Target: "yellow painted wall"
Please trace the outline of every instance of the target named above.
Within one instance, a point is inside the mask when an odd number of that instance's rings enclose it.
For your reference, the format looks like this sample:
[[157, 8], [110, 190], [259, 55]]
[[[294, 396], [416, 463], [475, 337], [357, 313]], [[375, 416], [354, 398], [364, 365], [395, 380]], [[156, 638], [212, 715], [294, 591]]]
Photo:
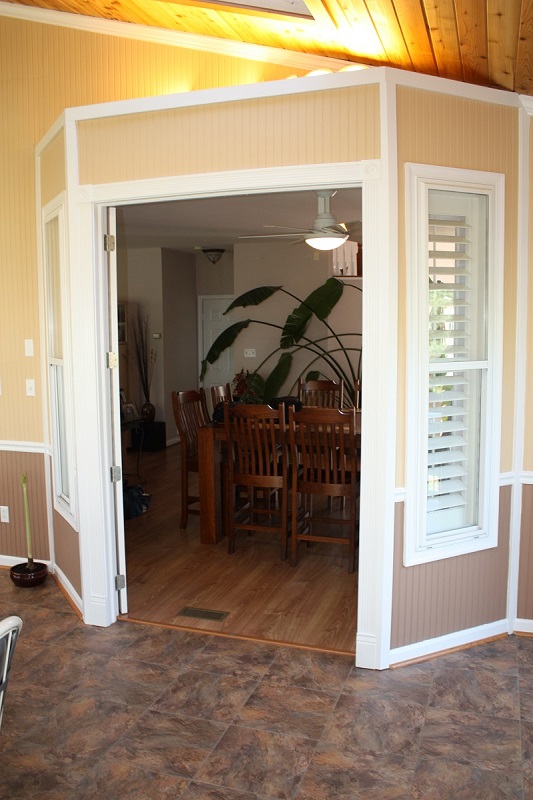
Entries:
[[[2, 291], [0, 295], [0, 439], [15, 442], [42, 442], [43, 434], [40, 393], [38, 286], [35, 209], [34, 149], [36, 145], [65, 107], [283, 78], [290, 70], [278, 66], [60, 28], [0, 17], [0, 196], [1, 200], [0, 233]], [[86, 182], [108, 181], [173, 173], [378, 158], [379, 109], [376, 86], [323, 94], [226, 104], [217, 107], [142, 116], [131, 142], [123, 136], [125, 119], [80, 125], [80, 171]], [[506, 174], [505, 323], [501, 471], [512, 467], [515, 302], [516, 294], [516, 237], [518, 162], [517, 110], [403, 87], [397, 91], [400, 225], [399, 406], [398, 486], [404, 485], [405, 362], [405, 321], [404, 162], [411, 161], [501, 172]], [[19, 456], [3, 456], [2, 504], [17, 504], [17, 481], [22, 462]], [[58, 139], [46, 153], [43, 198], [49, 199], [65, 182], [52, 165], [62, 161], [62, 147]], [[438, 603], [429, 581], [422, 597], [414, 595], [405, 583], [394, 604], [408, 618], [410, 604]], [[70, 533], [59, 526], [60, 556], [72, 584], [79, 587], [79, 572], [70, 560]], [[11, 527], [9, 541], [0, 544], [1, 554], [16, 555], [23, 551], [23, 532]], [[468, 603], [470, 578], [460, 559], [454, 559], [458, 567], [453, 576], [464, 603]], [[397, 645], [420, 638], [421, 628], [406, 630], [399, 626], [395, 633]], [[36, 378], [37, 398], [26, 398], [24, 388], [26, 377]], [[34, 339], [36, 356], [24, 357], [24, 339]], [[142, 143], [148, 161], [130, 156]], [[533, 445], [526, 444], [526, 464], [533, 465]], [[41, 465], [35, 473], [44, 492], [44, 471]], [[496, 558], [506, 559], [505, 539]], [[454, 583], [446, 583], [448, 596], [454, 595]], [[502, 560], [493, 569], [501, 576]]]
[[[42, 445], [43, 431], [36, 218], [35, 147], [66, 108], [104, 102], [281, 79], [301, 71], [266, 63], [79, 31], [0, 16], [0, 254], [0, 385], [0, 495], [2, 504], [14, 509], [20, 504], [19, 474], [24, 465], [30, 465], [39, 483], [40, 505], [36, 515], [42, 522], [42, 535], [46, 537], [44, 458], [42, 454], [17, 454], [17, 442]], [[64, 147], [61, 133], [48, 146], [42, 157], [42, 201], [46, 203], [65, 187]], [[57, 561], [75, 588], [81, 590], [77, 537], [64, 520], [54, 514]], [[18, 557], [25, 552], [24, 527], [15, 522], [1, 527], [0, 554]], [[31, 376], [36, 380], [36, 397], [25, 397], [25, 380]], [[24, 356], [25, 339], [33, 339], [35, 356]], [[39, 540], [39, 557], [48, 558], [47, 539]], [[1, 442], [9, 442], [15, 451], [2, 453]]]
[[405, 394], [406, 390], [405, 331], [406, 264], [405, 253], [405, 162], [412, 162], [503, 173], [505, 177], [505, 248], [504, 329], [502, 407], [502, 438], [500, 467], [503, 472], [511, 469], [513, 456], [515, 329], [516, 313], [518, 150], [518, 111], [514, 108], [404, 87], [397, 87], [398, 139], [399, 219], [399, 362], [398, 418], [399, 442], [397, 456], [397, 486], [405, 485], [404, 463], [405, 459]]
[[45, 148], [40, 157], [41, 202], [43, 207], [52, 200], [61, 192], [66, 190], [66, 174], [65, 153], [64, 130], [62, 127], [60, 131]]
[[[0, 208], [1, 291], [0, 296], [0, 440], [41, 442], [43, 438], [39, 346], [38, 288], [35, 197], [35, 147], [65, 108], [110, 101], [281, 79], [295, 73], [295, 69], [231, 57], [62, 28], [0, 16]], [[46, 181], [44, 199], [50, 199], [51, 191], [63, 187], [64, 177], [57, 173], [52, 182]], [[59, 139], [47, 155], [48, 163], [58, 165], [61, 159]], [[26, 377], [35, 377], [37, 392], [35, 399], [25, 396]], [[24, 356], [24, 339], [34, 339], [36, 356], [31, 359]]]
[[95, 184], [174, 175], [215, 172], [219, 171], [320, 163], [353, 161], [379, 158], [379, 87], [371, 85], [295, 95], [241, 101], [81, 122], [78, 126], [79, 138], [80, 184]]
[[[412, 162], [505, 173], [505, 211], [504, 318], [501, 471], [511, 470], [513, 457], [514, 371], [516, 322], [518, 149], [518, 113], [516, 109], [403, 87], [397, 87], [399, 204], [399, 356], [397, 486], [405, 486], [406, 334], [405, 163]], [[391, 644], [398, 647], [505, 618], [509, 549], [510, 497], [509, 486], [500, 490], [499, 547], [482, 552], [405, 568], [403, 564], [403, 503], [397, 503]]]
[[[533, 545], [533, 485], [524, 483], [522, 490], [519, 572], [517, 614], [518, 618], [530, 620], [533, 616]], [[533, 312], [533, 243], [533, 203], [530, 196], [529, 215], [529, 268], [527, 294], [527, 307], [530, 312], [527, 321], [526, 348], [524, 441], [523, 469], [527, 472], [533, 471], [533, 421], [531, 412], [533, 400]], [[530, 192], [533, 192], [533, 127], [530, 122], [529, 141], [529, 182]]]
[[[523, 468], [528, 471], [533, 470], [533, 416], [532, 412], [533, 406], [533, 312], [528, 315], [527, 338], [526, 397], [526, 405], [524, 439], [524, 463]], [[530, 196], [529, 215], [529, 266], [528, 289], [528, 309], [533, 311], [533, 202]], [[533, 124], [530, 128], [529, 147], [530, 166], [529, 173], [529, 180], [530, 192], [533, 192]]]

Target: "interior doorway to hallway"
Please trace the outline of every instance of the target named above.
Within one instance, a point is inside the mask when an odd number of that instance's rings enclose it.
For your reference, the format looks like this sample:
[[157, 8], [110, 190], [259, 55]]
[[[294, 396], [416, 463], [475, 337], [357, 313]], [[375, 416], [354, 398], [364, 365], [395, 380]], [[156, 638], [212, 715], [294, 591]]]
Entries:
[[[205, 577], [206, 552], [198, 552], [198, 518], [192, 518], [186, 532], [179, 532], [178, 519], [172, 519], [175, 510], [179, 508], [179, 447], [170, 445], [164, 452], [143, 452], [140, 471], [146, 480], [145, 489], [152, 497], [149, 512], [140, 519], [127, 522], [125, 535], [129, 617], [222, 633], [233, 620], [215, 621], [179, 615], [182, 608], [189, 606], [202, 610], [225, 613], [229, 598], [228, 556], [223, 542], [209, 557], [219, 557], [221, 564], [207, 572], [214, 595], [206, 594], [204, 585], [190, 585], [185, 596], [181, 594], [192, 575]], [[242, 549], [235, 561], [242, 561], [242, 579], [230, 581], [232, 586], [255, 585], [254, 593], [246, 595], [244, 590], [235, 595], [233, 618], [238, 620], [231, 634], [348, 652], [354, 652], [357, 609], [357, 584], [353, 576], [348, 576], [343, 557], [329, 554], [330, 566], [316, 559], [304, 565], [310, 572], [304, 577], [286, 565], [288, 583], [284, 589], [282, 568], [277, 559], [269, 557], [267, 543], [254, 542], [255, 548]], [[168, 204], [151, 204], [117, 209], [117, 224], [119, 259], [119, 300], [121, 292], [121, 250], [125, 243], [126, 265], [131, 266], [133, 254], [142, 252], [142, 259], [151, 251], [180, 253], [193, 270], [203, 257], [201, 245], [221, 241], [222, 231], [197, 232], [195, 238], [179, 242], [164, 235], [166, 211], [170, 213], [174, 223], [169, 225], [175, 237], [181, 201]], [[245, 223], [242, 214], [231, 224], [228, 213], [219, 209], [214, 218], [225, 220], [224, 234], [234, 238], [233, 246], [224, 240], [225, 259], [229, 257]], [[196, 388], [198, 371], [196, 354], [194, 354], [194, 374], [189, 373], [195, 385], [163, 386], [161, 412], [165, 414], [166, 396], [174, 388]], [[245, 561], [258, 561], [258, 551], [268, 566], [262, 576], [251, 577]], [[357, 216], [353, 203], [360, 203], [360, 190], [350, 190], [351, 217]], [[231, 199], [235, 207], [251, 206], [249, 198], [224, 198], [217, 201]], [[153, 270], [145, 263], [144, 280], [153, 288]], [[263, 231], [257, 221], [264, 218], [256, 212], [250, 230]], [[309, 225], [309, 211], [299, 211], [302, 226]], [[274, 607], [263, 607], [264, 592], [270, 593]], [[167, 441], [171, 442], [175, 434], [167, 415]], [[132, 383], [132, 365], [129, 359], [127, 365], [127, 382]], [[296, 210], [296, 193], [291, 194], [288, 208]], [[157, 213], [158, 223], [154, 232], [153, 213]], [[268, 198], [279, 206], [278, 194]], [[135, 306], [141, 300], [142, 296], [130, 298]], [[187, 214], [183, 214], [183, 226], [187, 226]], [[197, 211], [196, 218], [208, 219]], [[142, 273], [136, 284], [142, 286]], [[280, 596], [274, 599], [274, 587]], [[303, 619], [311, 609], [310, 619]], [[125, 462], [132, 454], [124, 455]]]

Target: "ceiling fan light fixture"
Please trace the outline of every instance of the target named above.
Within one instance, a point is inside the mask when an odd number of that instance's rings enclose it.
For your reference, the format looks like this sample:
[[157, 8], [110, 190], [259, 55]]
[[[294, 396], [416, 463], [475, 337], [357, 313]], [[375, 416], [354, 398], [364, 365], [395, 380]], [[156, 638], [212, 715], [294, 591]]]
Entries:
[[343, 245], [348, 240], [348, 233], [345, 236], [337, 234], [330, 235], [324, 234], [313, 234], [305, 239], [306, 244], [307, 244], [315, 249], [325, 251], [333, 250]]
[[224, 249], [218, 248], [205, 248], [201, 250], [212, 264], [216, 264], [221, 258], [225, 251]]

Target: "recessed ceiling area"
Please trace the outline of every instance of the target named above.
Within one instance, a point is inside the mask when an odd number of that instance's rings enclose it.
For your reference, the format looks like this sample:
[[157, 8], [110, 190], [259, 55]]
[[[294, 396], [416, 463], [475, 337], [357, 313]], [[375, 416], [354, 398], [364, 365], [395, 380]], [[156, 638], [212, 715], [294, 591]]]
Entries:
[[[203, 248], [224, 248], [229, 253], [241, 236], [287, 233], [285, 227], [307, 229], [311, 227], [317, 215], [318, 199], [314, 191], [302, 191], [188, 199], [117, 207], [117, 233], [121, 247], [134, 248], [164, 248], [193, 253]], [[331, 199], [331, 211], [339, 223], [360, 221], [362, 217], [361, 198], [361, 187], [339, 189]]]

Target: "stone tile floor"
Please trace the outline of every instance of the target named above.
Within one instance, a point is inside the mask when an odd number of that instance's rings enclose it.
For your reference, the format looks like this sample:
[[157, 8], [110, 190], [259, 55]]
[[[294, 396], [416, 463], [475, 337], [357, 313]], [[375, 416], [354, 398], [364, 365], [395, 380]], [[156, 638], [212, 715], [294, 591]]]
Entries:
[[41, 588], [23, 589], [11, 585], [8, 570], [0, 570], [0, 618], [16, 613], [25, 623], [15, 653], [0, 736], [0, 798], [17, 798], [162, 800], [169, 798], [184, 800], [360, 800], [533, 800], [533, 639], [513, 637], [383, 673], [356, 669], [348, 657], [122, 622], [105, 629], [84, 626], [51, 578]]

